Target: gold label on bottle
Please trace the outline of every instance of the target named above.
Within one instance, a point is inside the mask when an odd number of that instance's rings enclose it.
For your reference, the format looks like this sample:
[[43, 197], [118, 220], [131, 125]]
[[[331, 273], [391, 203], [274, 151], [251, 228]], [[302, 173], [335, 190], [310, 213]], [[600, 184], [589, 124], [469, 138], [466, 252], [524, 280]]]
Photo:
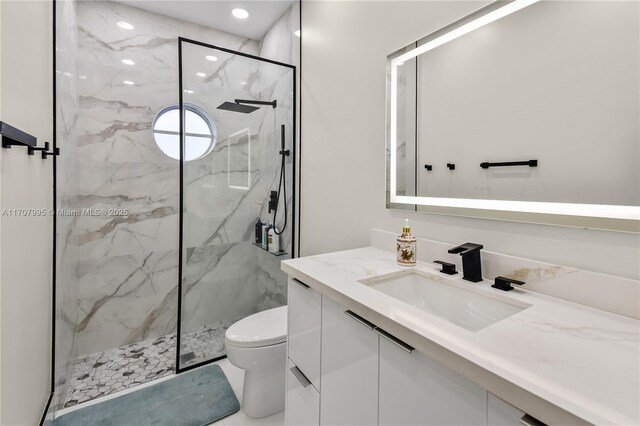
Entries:
[[408, 266], [412, 266], [416, 264], [416, 243], [415, 239], [411, 240], [407, 240], [399, 238], [397, 241], [397, 262], [402, 265]]

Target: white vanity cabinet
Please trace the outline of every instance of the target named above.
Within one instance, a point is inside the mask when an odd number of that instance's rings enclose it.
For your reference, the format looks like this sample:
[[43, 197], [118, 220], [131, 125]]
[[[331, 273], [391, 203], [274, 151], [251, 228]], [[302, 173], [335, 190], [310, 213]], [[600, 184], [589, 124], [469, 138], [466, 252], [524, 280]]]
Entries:
[[302, 282], [290, 278], [288, 284], [288, 322], [286, 387], [285, 410], [285, 424], [291, 426], [319, 426], [320, 394], [321, 312], [322, 296]]
[[379, 346], [379, 425], [486, 425], [486, 411], [487, 391], [454, 372], [429, 359], [418, 352], [404, 348], [381, 336]]
[[321, 294], [312, 289], [301, 281], [290, 278], [288, 285], [288, 357], [304, 374], [318, 391], [320, 391], [321, 315]]
[[322, 296], [322, 333], [321, 378], [322, 394], [320, 416], [320, 425], [359, 425], [368, 426], [377, 424], [378, 390], [378, 334], [373, 331], [373, 325], [325, 296]]
[[514, 426], [524, 424], [539, 426], [545, 425], [489, 393], [485, 389], [415, 350], [405, 343], [328, 297], [319, 293], [298, 280], [290, 279], [288, 294], [288, 361], [285, 423], [290, 426], [375, 425], [386, 426], [417, 425]]

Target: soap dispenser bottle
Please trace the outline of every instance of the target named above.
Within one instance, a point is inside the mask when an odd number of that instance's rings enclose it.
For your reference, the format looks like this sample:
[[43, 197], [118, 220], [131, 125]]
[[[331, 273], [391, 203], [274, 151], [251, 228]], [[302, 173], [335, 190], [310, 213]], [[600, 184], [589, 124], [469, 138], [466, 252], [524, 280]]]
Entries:
[[405, 223], [402, 230], [402, 234], [397, 239], [397, 261], [400, 265], [407, 266], [415, 266], [416, 262], [416, 238], [411, 233], [411, 229], [409, 225], [409, 220], [405, 218]]

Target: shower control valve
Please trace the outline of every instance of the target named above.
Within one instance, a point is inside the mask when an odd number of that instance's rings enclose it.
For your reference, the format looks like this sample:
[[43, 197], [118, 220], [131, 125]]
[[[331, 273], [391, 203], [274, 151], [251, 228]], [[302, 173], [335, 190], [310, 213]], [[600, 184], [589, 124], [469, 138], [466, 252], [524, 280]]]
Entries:
[[276, 191], [271, 191], [270, 194], [269, 198], [268, 211], [270, 213], [273, 211], [277, 210], [278, 198], [278, 192]]

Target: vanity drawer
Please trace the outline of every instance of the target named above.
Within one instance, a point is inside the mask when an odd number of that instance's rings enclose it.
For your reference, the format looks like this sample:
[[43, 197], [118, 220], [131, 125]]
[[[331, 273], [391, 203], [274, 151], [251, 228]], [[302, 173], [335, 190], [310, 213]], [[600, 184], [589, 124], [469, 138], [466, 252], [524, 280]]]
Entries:
[[296, 370], [296, 365], [288, 359], [286, 400], [285, 413], [285, 425], [292, 426], [305, 426], [309, 425], [318, 426], [320, 415], [320, 394], [309, 381], [305, 380], [305, 376], [300, 374], [300, 370]]
[[320, 392], [321, 314], [321, 294], [312, 289], [305, 284], [293, 278], [289, 278], [288, 287], [288, 355], [290, 359], [303, 373], [311, 382], [316, 389]]

